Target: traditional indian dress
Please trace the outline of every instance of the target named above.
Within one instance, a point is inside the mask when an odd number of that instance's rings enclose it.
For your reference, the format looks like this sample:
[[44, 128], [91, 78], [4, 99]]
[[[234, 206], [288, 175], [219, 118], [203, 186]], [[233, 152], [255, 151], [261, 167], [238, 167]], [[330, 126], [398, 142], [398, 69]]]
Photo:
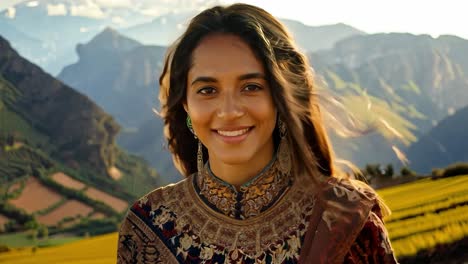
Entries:
[[317, 197], [310, 190], [311, 178], [305, 175], [292, 175], [281, 171], [278, 160], [274, 159], [252, 180], [237, 189], [214, 175], [207, 164], [202, 172], [194, 174], [177, 183], [156, 189], [135, 202], [128, 212], [120, 228], [118, 244], [118, 263], [299, 263], [397, 263], [383, 222], [380, 208], [377, 202], [375, 192], [370, 188], [356, 187], [351, 180], [342, 180], [329, 176], [323, 183], [325, 197], [336, 202], [342, 209], [331, 209], [319, 205]]

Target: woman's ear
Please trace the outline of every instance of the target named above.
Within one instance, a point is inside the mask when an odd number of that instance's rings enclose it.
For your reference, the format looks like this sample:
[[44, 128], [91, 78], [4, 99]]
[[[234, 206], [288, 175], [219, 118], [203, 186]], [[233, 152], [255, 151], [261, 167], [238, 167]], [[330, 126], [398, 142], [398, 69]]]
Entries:
[[188, 113], [188, 109], [186, 101], [185, 103], [184, 101], [183, 106], [184, 110]]

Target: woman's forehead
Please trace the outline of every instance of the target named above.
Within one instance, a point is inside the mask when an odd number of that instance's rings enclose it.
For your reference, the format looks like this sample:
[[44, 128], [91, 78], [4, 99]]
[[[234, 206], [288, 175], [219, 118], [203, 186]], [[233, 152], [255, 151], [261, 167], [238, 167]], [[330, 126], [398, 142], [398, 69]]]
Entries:
[[241, 37], [231, 34], [213, 34], [202, 39], [199, 44], [194, 50], [192, 54], [192, 64], [189, 73], [189, 77], [195, 77], [199, 75], [204, 75], [209, 76], [214, 75], [233, 74], [260, 73], [264, 74], [264, 69], [262, 61], [260, 61], [247, 43]]

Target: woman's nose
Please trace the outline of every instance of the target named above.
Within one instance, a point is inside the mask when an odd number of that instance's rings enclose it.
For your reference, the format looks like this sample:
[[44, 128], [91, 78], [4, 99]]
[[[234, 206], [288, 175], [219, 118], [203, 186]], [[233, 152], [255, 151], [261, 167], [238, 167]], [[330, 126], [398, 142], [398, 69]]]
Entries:
[[244, 115], [244, 110], [241, 102], [239, 97], [238, 99], [238, 96], [230, 94], [225, 94], [219, 104], [218, 109], [217, 116], [221, 118], [229, 119], [233, 119], [238, 118]]

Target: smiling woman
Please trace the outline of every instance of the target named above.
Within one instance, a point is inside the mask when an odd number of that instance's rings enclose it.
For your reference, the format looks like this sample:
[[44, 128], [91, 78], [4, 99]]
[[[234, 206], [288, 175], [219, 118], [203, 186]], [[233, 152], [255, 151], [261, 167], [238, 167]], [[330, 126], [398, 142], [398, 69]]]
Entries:
[[311, 69], [304, 55], [299, 52], [283, 25], [268, 13], [258, 7], [242, 4], [236, 4], [226, 7], [218, 6], [205, 10], [193, 18], [186, 31], [169, 50], [160, 80], [161, 115], [164, 119], [166, 136], [177, 167], [187, 178], [178, 183], [154, 190], [132, 205], [120, 229], [117, 263], [396, 263], [386, 229], [381, 219], [388, 209], [368, 185], [344, 177], [335, 167], [333, 153], [324, 129]]
[[[248, 45], [237, 35], [221, 33], [210, 35], [203, 39], [194, 51], [192, 57], [192, 66], [189, 71], [187, 81], [187, 95], [184, 107], [192, 123], [194, 132], [207, 149], [210, 158], [209, 163], [213, 173], [229, 184], [240, 186], [262, 170], [272, 158], [274, 150], [273, 136], [276, 120], [276, 111], [262, 62], [258, 59]], [[218, 54], [224, 54], [221, 58]]]

